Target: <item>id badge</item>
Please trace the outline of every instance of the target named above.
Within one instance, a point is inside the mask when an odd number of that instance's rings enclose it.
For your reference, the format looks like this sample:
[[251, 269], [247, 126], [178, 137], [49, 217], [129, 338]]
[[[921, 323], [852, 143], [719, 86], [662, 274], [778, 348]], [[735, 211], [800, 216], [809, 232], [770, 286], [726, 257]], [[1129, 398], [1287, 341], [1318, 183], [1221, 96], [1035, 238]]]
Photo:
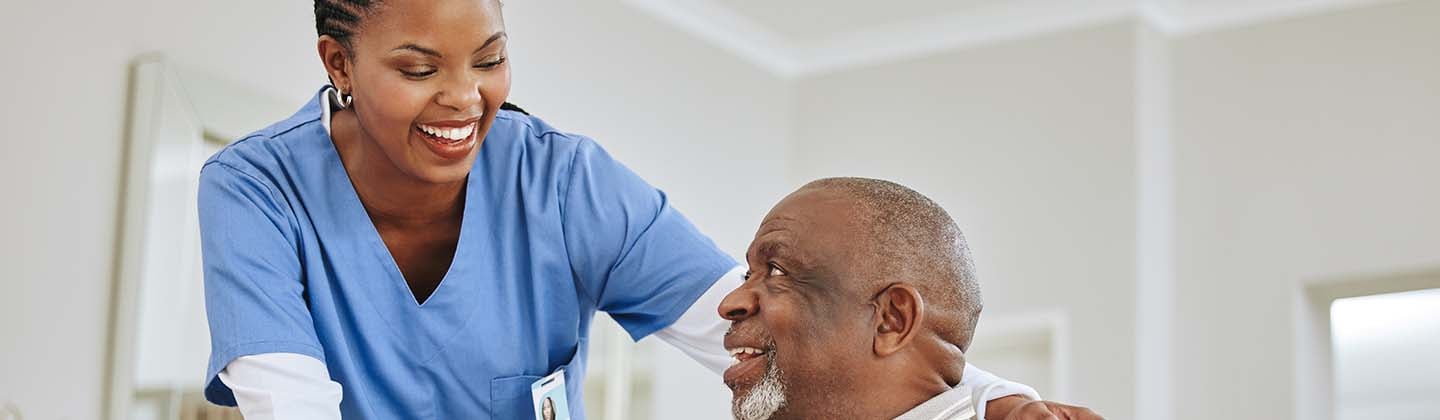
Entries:
[[568, 409], [568, 402], [565, 383], [564, 370], [559, 368], [557, 371], [531, 384], [534, 411], [536, 420], [567, 420], [571, 418]]

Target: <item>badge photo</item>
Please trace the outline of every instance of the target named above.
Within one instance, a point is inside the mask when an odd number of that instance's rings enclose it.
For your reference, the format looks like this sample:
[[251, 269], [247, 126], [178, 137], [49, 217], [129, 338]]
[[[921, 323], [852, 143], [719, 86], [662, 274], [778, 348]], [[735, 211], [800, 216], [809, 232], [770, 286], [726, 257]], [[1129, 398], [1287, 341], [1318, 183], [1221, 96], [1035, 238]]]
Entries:
[[531, 384], [532, 396], [535, 415], [535, 420], [570, 420], [563, 368]]

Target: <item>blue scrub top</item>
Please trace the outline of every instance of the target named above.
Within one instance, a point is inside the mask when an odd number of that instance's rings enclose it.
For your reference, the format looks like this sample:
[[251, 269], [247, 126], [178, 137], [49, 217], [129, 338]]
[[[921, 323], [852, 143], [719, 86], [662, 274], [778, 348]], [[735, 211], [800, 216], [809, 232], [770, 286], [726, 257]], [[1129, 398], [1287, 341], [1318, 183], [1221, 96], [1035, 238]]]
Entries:
[[669, 205], [666, 196], [612, 158], [591, 139], [558, 131], [539, 119], [514, 111], [500, 111], [481, 146], [468, 180], [461, 234], [453, 262], [440, 285], [423, 304], [418, 304], [358, 198], [324, 126], [319, 94], [292, 117], [237, 141], [212, 157], [200, 173], [199, 203], [206, 302], [212, 347], [205, 395], [212, 403], [235, 405], [233, 394], [216, 376], [223, 367], [240, 356], [277, 352], [305, 354], [324, 361], [332, 378], [343, 386], [341, 411], [345, 419], [532, 419], [531, 382], [564, 367], [573, 418], [584, 419], [582, 390], [588, 334], [594, 311], [606, 311], [637, 340], [670, 325], [736, 262]]

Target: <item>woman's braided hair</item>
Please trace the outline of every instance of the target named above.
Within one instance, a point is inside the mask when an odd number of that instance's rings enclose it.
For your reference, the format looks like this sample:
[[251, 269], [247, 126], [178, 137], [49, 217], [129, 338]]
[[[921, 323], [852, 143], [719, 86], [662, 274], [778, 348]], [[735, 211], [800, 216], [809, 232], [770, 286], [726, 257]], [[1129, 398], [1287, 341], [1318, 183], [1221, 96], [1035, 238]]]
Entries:
[[[347, 49], [351, 48], [350, 39], [360, 28], [363, 19], [381, 4], [381, 0], [314, 0], [314, 7], [317, 35], [322, 36], [328, 35], [340, 42]], [[501, 107], [502, 110], [509, 110], [527, 114], [523, 109], [506, 101]]]
[[381, 3], [377, 0], [314, 0], [314, 6], [317, 34], [321, 36], [329, 35], [348, 47], [350, 38], [360, 27], [361, 19], [371, 12]]

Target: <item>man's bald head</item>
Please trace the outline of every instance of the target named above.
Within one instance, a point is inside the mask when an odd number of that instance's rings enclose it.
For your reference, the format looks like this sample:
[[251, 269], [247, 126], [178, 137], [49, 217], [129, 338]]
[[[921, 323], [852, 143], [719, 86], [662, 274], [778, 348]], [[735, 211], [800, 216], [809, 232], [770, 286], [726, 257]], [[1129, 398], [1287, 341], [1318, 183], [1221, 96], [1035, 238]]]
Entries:
[[822, 191], [842, 194], [853, 203], [856, 231], [863, 237], [851, 244], [859, 248], [850, 254], [858, 257], [852, 263], [853, 274], [867, 280], [858, 286], [874, 294], [890, 284], [903, 282], [913, 285], [920, 291], [927, 304], [928, 326], [943, 339], [964, 351], [968, 349], [983, 304], [970, 253], [962, 232], [947, 212], [934, 201], [916, 191], [893, 182], [877, 179], [848, 177], [819, 179], [804, 186], [800, 190]]

